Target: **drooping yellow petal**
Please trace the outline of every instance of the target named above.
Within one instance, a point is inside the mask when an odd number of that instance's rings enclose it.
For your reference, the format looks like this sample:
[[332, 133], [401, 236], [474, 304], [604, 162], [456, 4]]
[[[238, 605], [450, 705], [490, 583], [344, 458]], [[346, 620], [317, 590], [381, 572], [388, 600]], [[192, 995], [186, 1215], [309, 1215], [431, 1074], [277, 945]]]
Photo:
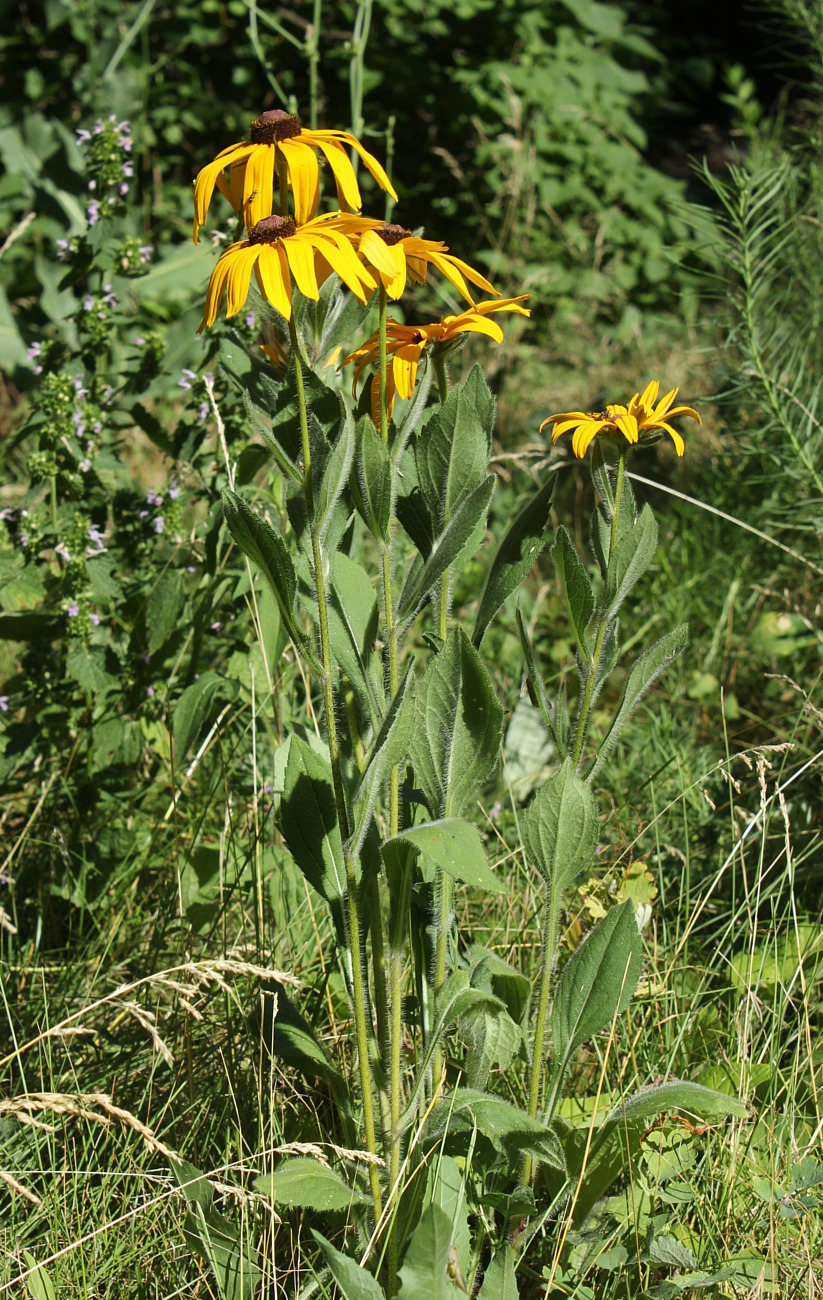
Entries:
[[681, 415], [685, 415], [696, 420], [699, 425], [702, 425], [702, 418], [695, 409], [684, 405], [680, 405], [664, 413], [668, 419]]
[[355, 149], [366, 167], [379, 186], [397, 201], [397, 194], [386, 172], [378, 161], [351, 133], [338, 130], [325, 130], [303, 133], [313, 136], [319, 145], [321, 136], [329, 141], [337, 141]]
[[378, 272], [390, 298], [399, 299], [405, 290], [407, 274], [406, 256], [402, 241], [389, 246], [375, 230], [368, 230], [361, 236], [358, 246], [358, 251], [368, 264]]
[[199, 243], [199, 228], [204, 225], [216, 182], [230, 164], [242, 163], [257, 146], [242, 142], [239, 142], [222, 151], [214, 160], [199, 171], [195, 181], [194, 198], [193, 242]]
[[455, 334], [473, 332], [486, 335], [498, 344], [503, 343], [504, 335], [498, 323], [481, 316], [473, 316], [468, 312], [463, 318], [456, 318], [458, 322], [453, 329], [447, 327], [446, 337], [451, 337]]
[[313, 148], [302, 142], [302, 136], [281, 140], [278, 146], [287, 162], [294, 199], [294, 213], [296, 222], [301, 225], [311, 220], [316, 210], [315, 200], [319, 192], [319, 167]]
[[573, 412], [559, 413], [546, 418], [539, 427], [540, 432], [550, 423], [564, 422], [562, 432], [566, 431], [580, 422], [590, 418], [587, 413], [580, 411]]
[[237, 313], [244, 305], [247, 298], [252, 271], [261, 253], [262, 245], [252, 245], [240, 244], [233, 256], [227, 279], [227, 294], [226, 313], [227, 319]]
[[631, 413], [627, 413], [620, 415], [615, 415], [614, 420], [615, 427], [626, 439], [629, 443], [634, 444], [638, 441], [638, 422], [635, 416]]
[[362, 199], [357, 180], [350, 158], [343, 147], [335, 141], [320, 139], [317, 143], [327, 160], [334, 176], [338, 198], [342, 207], [345, 206], [349, 211], [358, 212], [362, 206]]
[[262, 254], [257, 263], [257, 281], [264, 297], [287, 321], [291, 316], [291, 284], [287, 259], [281, 243], [261, 245]]
[[600, 430], [611, 422], [605, 421], [587, 420], [579, 426], [573, 436], [572, 443], [573, 453], [579, 458], [583, 458], [589, 445]]
[[233, 249], [229, 249], [220, 258], [214, 268], [210, 277], [206, 297], [206, 304], [202, 321], [197, 332], [202, 332], [204, 328], [210, 328], [217, 318], [231, 263], [229, 257]]
[[309, 235], [305, 231], [306, 237], [319, 241], [320, 251], [343, 282], [364, 305], [376, 287], [376, 283], [359, 261], [350, 242], [337, 231], [331, 230], [319, 235]]
[[684, 456], [685, 446], [683, 438], [671, 425], [662, 420], [657, 427], [665, 430], [671, 437], [675, 447], [678, 457]]
[[398, 395], [405, 400], [410, 399], [414, 391], [419, 360], [425, 344], [421, 343], [409, 343], [398, 349], [393, 356], [393, 366], [395, 383]]
[[301, 293], [306, 297], [315, 300], [319, 299], [319, 291], [314, 263], [314, 252], [310, 244], [300, 239], [299, 233], [295, 236], [284, 239], [281, 244], [285, 250], [287, 260], [296, 284]]
[[243, 211], [247, 229], [251, 231], [258, 222], [272, 215], [275, 154], [274, 145], [258, 145], [246, 164], [243, 182]]

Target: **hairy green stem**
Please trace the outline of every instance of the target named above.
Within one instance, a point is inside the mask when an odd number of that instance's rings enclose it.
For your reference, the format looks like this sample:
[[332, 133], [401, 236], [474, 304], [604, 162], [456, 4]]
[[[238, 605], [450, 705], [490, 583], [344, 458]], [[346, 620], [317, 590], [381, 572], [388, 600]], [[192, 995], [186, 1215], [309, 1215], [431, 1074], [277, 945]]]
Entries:
[[[587, 730], [592, 702], [599, 675], [606, 636], [609, 626], [609, 621], [604, 610], [599, 616], [591, 662], [589, 666], [579, 713], [572, 756], [572, 760], [576, 768], [579, 763]], [[625, 476], [626, 449], [620, 448], [615, 486], [614, 505], [611, 520], [608, 559], [610, 560], [615, 548], [619, 533], [619, 521]]]
[[[547, 889], [542, 931], [540, 976], [538, 1002], [534, 1031], [529, 1093], [529, 1114], [532, 1119], [536, 1118], [540, 1101], [547, 1020], [552, 978], [555, 966], [559, 912], [551, 904], [551, 886], [547, 882]], [[525, 1155], [522, 1167], [522, 1181], [526, 1186], [531, 1183], [536, 1166], [532, 1156]]]
[[[345, 845], [350, 833], [335, 712], [326, 587], [321, 540], [314, 516], [314, 498], [307, 407], [299, 340], [293, 314], [289, 320], [289, 326], [298, 402], [303, 460], [303, 486], [311, 538], [312, 558], [318, 607], [324, 710], [335, 801], [341, 836]], [[362, 933], [355, 865], [351, 851], [344, 852], [348, 938], [354, 1015], [366, 1145], [369, 1153], [378, 1154], [374, 1113], [373, 1083], [370, 1058], [370, 1028], [367, 1010], [367, 984], [364, 968]], [[378, 1220], [382, 1212], [382, 1196], [378, 1170], [373, 1164], [368, 1167], [375, 1216]]]

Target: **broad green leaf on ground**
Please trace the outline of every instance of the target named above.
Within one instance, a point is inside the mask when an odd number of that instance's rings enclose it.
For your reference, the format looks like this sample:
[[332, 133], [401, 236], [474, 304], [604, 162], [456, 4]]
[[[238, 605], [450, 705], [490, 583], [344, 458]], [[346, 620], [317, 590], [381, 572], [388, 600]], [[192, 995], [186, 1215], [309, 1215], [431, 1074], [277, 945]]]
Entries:
[[526, 578], [547, 543], [550, 529], [550, 507], [555, 481], [553, 476], [531, 499], [516, 518], [503, 538], [493, 561], [480, 601], [475, 621], [472, 639], [474, 645], [478, 648], [494, 616], [506, 600]]
[[454, 627], [442, 649], [431, 662], [416, 688], [416, 723], [411, 752], [415, 773], [433, 816], [459, 816], [469, 807], [479, 784], [489, 776], [498, 756], [502, 726], [502, 711], [489, 675], [462, 629]]
[[149, 593], [146, 601], [145, 614], [149, 655], [153, 655], [180, 626], [180, 618], [186, 602], [185, 586], [182, 573], [178, 570], [170, 569], [163, 573]]
[[322, 1251], [323, 1257], [344, 1300], [385, 1300], [385, 1294], [377, 1280], [354, 1260], [340, 1252], [317, 1231], [312, 1229], [312, 1235]]
[[355, 1202], [368, 1201], [368, 1197], [347, 1183], [335, 1170], [315, 1159], [305, 1156], [284, 1160], [273, 1173], [260, 1176], [254, 1180], [254, 1187], [257, 1192], [270, 1196], [276, 1205], [294, 1206], [316, 1210], [320, 1212], [348, 1210]]
[[593, 780], [612, 751], [622, 731], [642, 699], [664, 670], [684, 648], [688, 639], [688, 625], [682, 624], [664, 635], [635, 661], [627, 677], [621, 701], [610, 727], [598, 751], [597, 757], [587, 777], [588, 782]]
[[515, 1273], [515, 1256], [512, 1247], [506, 1242], [494, 1255], [485, 1272], [482, 1285], [478, 1294], [478, 1300], [519, 1300], [519, 1293]]
[[261, 1277], [256, 1251], [250, 1240], [242, 1238], [240, 1230], [213, 1207], [213, 1186], [197, 1169], [185, 1162], [172, 1163], [173, 1172], [184, 1194], [188, 1207], [183, 1231], [188, 1243], [210, 1265], [221, 1300], [253, 1300]]
[[25, 1280], [27, 1289], [31, 1300], [56, 1300], [56, 1293], [51, 1278], [44, 1265], [38, 1263], [36, 1259], [28, 1250], [24, 1249], [22, 1253], [26, 1268], [31, 1271]]
[[401, 1285], [399, 1292], [400, 1300], [454, 1300], [455, 1292], [449, 1273], [449, 1253], [452, 1242], [452, 1224], [445, 1212], [437, 1204], [431, 1204], [422, 1214], [409, 1244], [399, 1276]]

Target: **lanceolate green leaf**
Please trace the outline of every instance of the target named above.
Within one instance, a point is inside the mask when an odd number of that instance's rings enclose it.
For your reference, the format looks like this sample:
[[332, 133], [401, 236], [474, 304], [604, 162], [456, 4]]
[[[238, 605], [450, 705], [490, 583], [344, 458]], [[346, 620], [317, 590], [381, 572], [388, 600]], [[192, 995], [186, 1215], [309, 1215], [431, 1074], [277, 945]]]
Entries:
[[411, 749], [416, 778], [422, 788], [433, 816], [460, 816], [468, 806], [478, 786], [490, 773], [498, 755], [502, 729], [502, 711], [489, 675], [462, 629], [454, 627], [440, 652], [429, 665], [416, 690], [415, 732]]
[[339, 934], [343, 934], [343, 900], [345, 892], [345, 871], [341, 837], [338, 823], [331, 769], [326, 761], [297, 736], [291, 735], [280, 814], [283, 834], [290, 852], [308, 881], [331, 906]]
[[559, 527], [557, 533], [557, 540], [551, 551], [555, 567], [562, 586], [574, 633], [574, 637], [580, 652], [586, 663], [591, 663], [591, 650], [586, 637], [586, 630], [594, 610], [594, 597], [590, 581], [565, 528]]
[[595, 802], [590, 788], [576, 773], [570, 759], [566, 759], [560, 769], [535, 795], [523, 818], [523, 840], [528, 859], [540, 872], [548, 882], [552, 891], [560, 891], [572, 885], [578, 874], [591, 862], [596, 844], [598, 825]]
[[512, 1247], [506, 1242], [495, 1254], [487, 1267], [478, 1296], [478, 1300], [519, 1300], [519, 1293], [515, 1272], [515, 1255]]
[[392, 466], [389, 452], [369, 415], [358, 421], [356, 430], [357, 448], [351, 482], [353, 498], [360, 514], [373, 535], [384, 542], [388, 541], [392, 507]]
[[223, 508], [228, 528], [240, 549], [262, 572], [271, 588], [290, 636], [315, 669], [318, 669], [316, 658], [296, 620], [294, 610], [297, 582], [291, 558], [282, 539], [275, 533], [268, 523], [255, 513], [243, 499], [227, 489], [223, 494]]
[[376, 594], [365, 570], [341, 551], [332, 556], [329, 589], [328, 620], [332, 655], [356, 692], [365, 715], [373, 725], [377, 725], [384, 709], [382, 667], [379, 654], [373, 649], [378, 629], [378, 611]]
[[552, 477], [534, 496], [515, 519], [500, 544], [487, 579], [476, 616], [472, 640], [475, 646], [479, 646], [496, 612], [526, 577], [546, 545], [550, 529], [549, 510], [556, 478]]
[[341, 420], [336, 440], [326, 463], [319, 488], [315, 500], [315, 523], [321, 540], [325, 537], [334, 505], [347, 484], [355, 452], [355, 441], [354, 424], [351, 414], [347, 412]]
[[471, 538], [483, 530], [495, 485], [494, 475], [489, 475], [460, 503], [443, 531], [435, 540], [425, 563], [413, 573], [411, 580], [405, 586], [399, 602], [398, 615], [407, 620], [413, 617], [425, 599]]
[[620, 704], [607, 734], [602, 743], [587, 779], [591, 781], [597, 775], [613, 749], [624, 727], [647, 692], [665, 669], [684, 648], [688, 640], [688, 625], [682, 624], [663, 636], [637, 659], [629, 672]]
[[213, 1186], [196, 1168], [182, 1161], [177, 1164], [172, 1163], [172, 1169], [186, 1199], [187, 1207], [184, 1233], [191, 1247], [206, 1260], [212, 1270], [221, 1300], [251, 1300], [256, 1292], [260, 1277], [256, 1251], [249, 1241], [241, 1239], [239, 1230], [213, 1207]]
[[555, 1077], [562, 1077], [572, 1056], [582, 1044], [609, 1027], [631, 999], [641, 972], [642, 947], [637, 927], [633, 902], [630, 900], [611, 909], [576, 950], [561, 972], [552, 1008], [552, 1041]]
[[399, 1276], [401, 1284], [399, 1294], [400, 1300], [453, 1300], [456, 1294], [448, 1273], [449, 1251], [452, 1241], [452, 1225], [448, 1216], [439, 1206], [431, 1204], [423, 1212], [409, 1244]]
[[605, 598], [609, 618], [613, 617], [626, 597], [652, 561], [657, 545], [658, 532], [655, 517], [649, 506], [645, 505], [633, 527], [620, 536], [608, 563]]
[[559, 1140], [553, 1130], [510, 1103], [491, 1094], [458, 1087], [446, 1098], [435, 1106], [430, 1121], [430, 1136], [439, 1136], [445, 1131], [452, 1132], [470, 1130], [474, 1127], [497, 1144], [505, 1142], [517, 1150], [534, 1154], [554, 1168], [565, 1169], [565, 1161]]
[[353, 802], [354, 828], [351, 843], [353, 853], [358, 853], [370, 823], [376, 798], [381, 787], [389, 777], [390, 771], [404, 760], [411, 745], [414, 729], [414, 696], [413, 659], [406, 664], [403, 678], [372, 746]]
[[326, 1263], [344, 1300], [385, 1300], [385, 1293], [376, 1279], [350, 1257], [345, 1255], [334, 1247], [316, 1229], [311, 1229], [313, 1237], [319, 1245]]
[[434, 407], [416, 443], [415, 457], [419, 484], [430, 511], [441, 527], [449, 521], [459, 505], [484, 479], [488, 468], [489, 440], [473, 404], [465, 394], [461, 386], [456, 386], [442, 405]]
[[505, 891], [506, 882], [496, 876], [489, 867], [479, 831], [474, 824], [457, 818], [445, 818], [438, 821], [420, 824], [384, 842], [381, 851], [386, 862], [401, 866], [407, 848], [411, 847], [423, 854], [449, 875], [472, 886], [497, 893]]
[[187, 687], [174, 707], [173, 732], [175, 762], [179, 765], [183, 762], [191, 746], [196, 739], [216, 700], [234, 700], [239, 688], [237, 681], [225, 679], [211, 671], [207, 671]]

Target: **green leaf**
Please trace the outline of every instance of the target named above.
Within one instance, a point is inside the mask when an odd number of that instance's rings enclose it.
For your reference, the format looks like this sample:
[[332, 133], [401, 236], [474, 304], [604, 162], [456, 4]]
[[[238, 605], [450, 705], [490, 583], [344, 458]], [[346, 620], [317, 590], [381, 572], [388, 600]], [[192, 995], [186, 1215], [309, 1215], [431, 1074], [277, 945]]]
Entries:
[[464, 1176], [455, 1160], [450, 1155], [440, 1154], [438, 1158], [430, 1164], [424, 1206], [431, 1204], [438, 1206], [446, 1215], [451, 1225], [450, 1268], [453, 1274], [458, 1270], [468, 1272], [471, 1254], [471, 1246], [468, 1213], [469, 1209]]
[[186, 599], [183, 574], [175, 570], [167, 570], [157, 581], [147, 598], [145, 615], [148, 638], [148, 654], [154, 654], [180, 626], [180, 617], [184, 608]]
[[262, 987], [249, 1020], [269, 1054], [300, 1072], [305, 1078], [313, 1080], [320, 1079], [329, 1085], [339, 1111], [345, 1115], [348, 1111], [348, 1095], [344, 1081], [339, 1071], [306, 1019], [293, 1004], [284, 986], [274, 981], [267, 981]]
[[561, 744], [558, 738], [557, 723], [553, 708], [548, 698], [521, 610], [518, 605], [516, 612], [517, 627], [525, 662], [527, 684], [530, 701], [534, 707], [539, 709], [547, 728], [551, 733], [559, 754], [565, 754], [568, 749], [568, 736], [565, 737], [565, 743]]
[[499, 753], [502, 729], [502, 710], [487, 672], [464, 632], [458, 627], [452, 629], [443, 648], [430, 663], [416, 688], [416, 724], [411, 753], [416, 779], [421, 786], [432, 815], [459, 816], [469, 807], [477, 787], [490, 774]]
[[283, 1161], [273, 1173], [261, 1176], [254, 1180], [254, 1190], [271, 1197], [275, 1204], [313, 1209], [322, 1212], [347, 1210], [356, 1202], [370, 1199], [355, 1188], [350, 1187], [337, 1172], [319, 1161], [310, 1157], [297, 1157]]
[[553, 476], [534, 496], [518, 515], [501, 541], [485, 584], [476, 616], [472, 640], [478, 648], [493, 617], [507, 599], [526, 577], [546, 545], [550, 529], [550, 505], [556, 480]]
[[643, 507], [634, 526], [619, 538], [608, 563], [605, 594], [606, 611], [609, 618], [613, 617], [626, 597], [650, 564], [656, 551], [658, 535], [657, 524], [653, 513], [648, 504]]
[[444, 1131], [453, 1132], [466, 1131], [476, 1128], [494, 1143], [506, 1142], [519, 1151], [534, 1154], [554, 1168], [565, 1170], [565, 1161], [560, 1143], [554, 1131], [507, 1101], [486, 1093], [464, 1088], [457, 1088], [435, 1106], [430, 1119], [430, 1136], [440, 1136]]
[[591, 651], [586, 639], [586, 631], [594, 610], [594, 596], [589, 578], [565, 528], [559, 527], [557, 533], [557, 541], [551, 552], [555, 567], [562, 586], [574, 633], [574, 638], [586, 663], [591, 663]]
[[3, 358], [4, 368], [9, 372], [16, 366], [25, 366], [28, 362], [27, 348], [18, 328], [16, 320], [10, 308], [5, 289], [0, 285], [0, 354]]
[[23, 1249], [22, 1253], [27, 1269], [33, 1270], [26, 1279], [27, 1289], [32, 1300], [56, 1300], [56, 1293], [50, 1277], [44, 1266], [38, 1263], [35, 1257], [28, 1250]]
[[473, 1089], [485, 1089], [493, 1065], [505, 1071], [520, 1051], [523, 1043], [523, 1032], [503, 1005], [495, 1006], [486, 1002], [474, 1008], [470, 1007], [460, 1020], [460, 1033], [467, 1047], [465, 1070], [468, 1086]]
[[374, 536], [384, 542], [388, 542], [391, 523], [393, 471], [390, 454], [369, 415], [358, 421], [356, 429], [357, 447], [354, 469], [351, 479], [352, 495], [357, 508], [367, 526]]
[[399, 1274], [401, 1284], [399, 1294], [400, 1300], [454, 1300], [455, 1290], [449, 1275], [449, 1252], [451, 1245], [452, 1224], [449, 1218], [439, 1206], [432, 1204], [423, 1212], [407, 1249], [403, 1265]]
[[325, 538], [333, 508], [344, 489], [348, 481], [354, 457], [355, 447], [354, 423], [350, 413], [345, 411], [337, 437], [324, 469], [320, 485], [315, 495], [315, 522], [321, 541]]
[[592, 860], [597, 841], [598, 825], [595, 801], [590, 788], [576, 773], [570, 759], [566, 759], [560, 769], [535, 795], [524, 816], [522, 825], [523, 841], [529, 861], [539, 870], [555, 895], [571, 886], [577, 876]]
[[253, 511], [243, 499], [226, 489], [223, 494], [223, 510], [230, 533], [241, 550], [261, 571], [269, 584], [277, 602], [283, 621], [294, 643], [308, 659], [314, 669], [319, 670], [315, 655], [311, 651], [306, 638], [296, 622], [294, 607], [297, 582], [291, 558], [281, 537], [275, 534], [270, 525]]
[[313, 1237], [319, 1246], [334, 1281], [338, 1287], [344, 1300], [385, 1300], [385, 1293], [375, 1278], [348, 1256], [339, 1251], [316, 1230], [311, 1228]]
[[297, 735], [291, 734], [280, 813], [284, 839], [297, 864], [309, 882], [331, 906], [339, 934], [343, 933], [343, 901], [345, 894], [345, 872], [342, 843], [337, 814], [331, 767]]
[[581, 1045], [612, 1024], [615, 1018], [630, 1002], [642, 969], [642, 946], [637, 927], [633, 902], [629, 900], [612, 908], [577, 949], [563, 968], [558, 983], [552, 1010], [552, 1040], [555, 1076], [563, 1076], [572, 1056]]
[[680, 1268], [695, 1268], [698, 1262], [692, 1251], [677, 1239], [667, 1236], [655, 1235], [642, 1256], [645, 1261]]
[[402, 592], [398, 606], [398, 616], [408, 621], [413, 617], [425, 599], [470, 541], [484, 531], [489, 506], [495, 485], [495, 475], [489, 475], [467, 496], [462, 500], [442, 532], [435, 540], [428, 556], [421, 567], [413, 571]]
[[350, 346], [348, 340], [360, 330], [370, 309], [368, 304], [362, 304], [350, 292], [343, 290], [337, 277], [331, 276], [321, 285], [319, 299], [315, 300], [306, 298], [298, 292], [293, 294], [293, 303], [298, 331], [306, 343], [312, 360], [322, 361], [335, 346], [345, 345], [347, 352]]
[[353, 806], [354, 831], [351, 838], [355, 853], [359, 851], [371, 821], [375, 801], [380, 789], [388, 778], [392, 768], [399, 766], [408, 753], [414, 732], [414, 695], [413, 660], [408, 660], [403, 677], [371, 749], [355, 795]]
[[515, 1256], [512, 1248], [507, 1242], [495, 1253], [486, 1270], [477, 1300], [519, 1300], [519, 1293], [515, 1272]]
[[446, 401], [433, 409], [416, 441], [415, 454], [419, 485], [430, 512], [441, 527], [449, 522], [458, 507], [483, 481], [486, 475], [490, 448], [489, 437], [478, 416], [475, 406], [459, 385], [452, 389]]
[[746, 1106], [737, 1099], [694, 1082], [682, 1080], [669, 1080], [643, 1089], [613, 1109], [607, 1117], [606, 1124], [618, 1124], [634, 1118], [648, 1119], [670, 1110], [682, 1111], [701, 1119], [717, 1119], [729, 1116], [746, 1119], [748, 1112]]
[[108, 669], [117, 667], [113, 654], [102, 646], [91, 646], [86, 650], [79, 645], [69, 651], [66, 661], [66, 675], [76, 681], [81, 688], [96, 695], [120, 687], [120, 680]]
[[469, 885], [495, 893], [505, 892], [506, 883], [495, 875], [489, 867], [480, 833], [475, 825], [459, 818], [446, 818], [439, 820], [420, 824], [385, 841], [381, 847], [381, 852], [388, 866], [397, 869], [401, 868], [407, 847], [414, 848], [450, 876]]
[[362, 567], [339, 550], [332, 556], [328, 608], [329, 637], [333, 657], [355, 690], [360, 703], [372, 725], [378, 725], [384, 708], [381, 656], [373, 649], [378, 632], [378, 611], [376, 595], [368, 575]]
[[688, 625], [682, 624], [664, 635], [635, 661], [627, 677], [621, 701], [610, 727], [598, 751], [597, 757], [586, 779], [592, 781], [612, 751], [622, 731], [646, 693], [666, 668], [682, 650], [688, 642]]
[[210, 1266], [216, 1282], [221, 1300], [253, 1300], [261, 1275], [255, 1249], [247, 1240], [243, 1241], [237, 1228], [213, 1208], [213, 1188], [207, 1179], [196, 1168], [182, 1160], [179, 1165], [172, 1161], [172, 1170], [185, 1196], [188, 1207], [183, 1231], [188, 1243]]
[[230, 701], [236, 698], [239, 689], [237, 682], [229, 681], [212, 671], [207, 671], [186, 688], [174, 707], [173, 732], [175, 762], [179, 765], [183, 762], [191, 746], [199, 734], [216, 700]]

